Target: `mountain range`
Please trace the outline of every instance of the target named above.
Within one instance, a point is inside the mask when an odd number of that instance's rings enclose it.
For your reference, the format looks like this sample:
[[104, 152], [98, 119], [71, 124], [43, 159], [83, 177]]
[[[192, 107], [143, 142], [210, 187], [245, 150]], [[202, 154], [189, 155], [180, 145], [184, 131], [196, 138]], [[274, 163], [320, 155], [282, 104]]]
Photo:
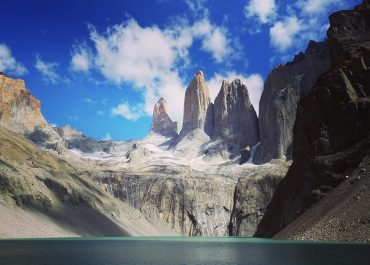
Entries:
[[238, 79], [222, 82], [218, 95], [212, 103], [203, 72], [197, 72], [185, 91], [182, 127], [170, 117], [166, 99], [160, 98], [154, 107], [151, 127], [145, 139], [126, 141], [97, 141], [68, 126], [54, 127], [47, 123], [41, 112], [41, 103], [26, 89], [25, 82], [0, 73], [0, 204], [1, 210], [0, 237], [37, 237], [83, 235], [106, 236], [139, 235], [240, 236], [274, 237], [285, 239], [314, 239], [352, 241], [370, 241], [369, 191], [370, 117], [369, 97], [370, 93], [370, 2], [366, 0], [352, 10], [336, 12], [330, 16], [330, 25], [325, 42], [309, 42], [306, 51], [296, 55], [292, 61], [274, 68], [266, 79], [257, 114], [250, 100], [247, 85]]

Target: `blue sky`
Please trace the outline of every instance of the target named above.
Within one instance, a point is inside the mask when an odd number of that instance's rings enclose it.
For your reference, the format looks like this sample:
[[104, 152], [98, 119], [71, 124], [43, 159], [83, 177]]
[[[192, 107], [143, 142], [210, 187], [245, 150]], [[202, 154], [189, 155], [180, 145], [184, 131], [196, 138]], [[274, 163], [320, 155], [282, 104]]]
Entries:
[[121, 140], [144, 137], [150, 128], [152, 108], [156, 100], [162, 96], [168, 101], [170, 114], [174, 121], [182, 121], [184, 91], [197, 70], [203, 70], [213, 99], [217, 95], [223, 79], [231, 80], [238, 77], [247, 85], [252, 102], [257, 110], [259, 98], [263, 88], [263, 81], [272, 67], [292, 59], [295, 54], [305, 49], [309, 40], [323, 40], [329, 23], [327, 17], [332, 11], [353, 8], [359, 0], [202, 0], [123, 0], [91, 1], [12, 0], [1, 3], [0, 30], [0, 70], [12, 76], [24, 79], [28, 88], [42, 102], [42, 111], [48, 122], [59, 126], [69, 124], [89, 136], [99, 139], [106, 137]]

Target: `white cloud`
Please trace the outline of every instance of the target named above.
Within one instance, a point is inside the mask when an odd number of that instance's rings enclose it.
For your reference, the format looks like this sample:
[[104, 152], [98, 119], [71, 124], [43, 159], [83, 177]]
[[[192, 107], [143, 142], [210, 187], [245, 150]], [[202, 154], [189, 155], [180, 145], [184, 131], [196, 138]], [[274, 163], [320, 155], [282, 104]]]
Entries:
[[296, 16], [286, 17], [283, 21], [279, 21], [274, 24], [274, 26], [270, 28], [270, 41], [271, 45], [279, 51], [282, 52], [286, 51], [289, 48], [294, 44], [294, 38], [298, 32], [299, 33], [303, 28], [302, 21], [298, 19], [297, 18]]
[[0, 72], [9, 73], [11, 74], [22, 75], [26, 74], [28, 72], [26, 68], [21, 63], [16, 61], [16, 60], [12, 55], [10, 48], [6, 45], [4, 44], [0, 44]]
[[36, 57], [35, 68], [42, 74], [44, 82], [55, 84], [59, 83], [60, 79], [60, 77], [56, 72], [56, 68], [58, 65], [58, 63], [54, 62], [47, 62], [43, 61], [40, 55], [37, 55]]
[[222, 28], [216, 28], [209, 34], [207, 34], [202, 43], [202, 49], [211, 53], [216, 62], [222, 62], [227, 55], [230, 54], [230, 50], [228, 44], [228, 40], [226, 39], [226, 35]]
[[106, 134], [103, 139], [103, 141], [108, 141], [112, 140], [112, 138], [110, 134], [111, 133], [106, 133]]
[[126, 102], [120, 104], [114, 108], [112, 110], [112, 114], [115, 116], [121, 116], [129, 120], [134, 121], [138, 120], [141, 116], [143, 116], [142, 106], [139, 104], [140, 105], [131, 106]]
[[92, 104], [96, 104], [96, 101], [91, 99], [92, 98], [85, 98], [84, 101], [85, 103]]
[[102, 110], [98, 110], [96, 113], [98, 114], [96, 115], [102, 116], [106, 113]]
[[270, 20], [274, 18], [276, 10], [275, 1], [276, 0], [250, 0], [248, 4], [244, 6], [244, 13], [247, 18], [253, 17], [257, 18], [259, 22], [264, 24], [269, 22]]
[[206, 0], [185, 0], [185, 2], [188, 6], [190, 11], [195, 15], [198, 15], [204, 17], [204, 16], [208, 16], [209, 11], [208, 10], [206, 7]]
[[259, 102], [263, 88], [264, 82], [262, 77], [258, 74], [245, 75], [234, 72], [230, 72], [223, 74], [215, 74], [212, 78], [207, 81], [207, 85], [208, 85], [211, 98], [213, 102], [220, 90], [223, 79], [231, 82], [236, 79], [240, 79], [247, 87], [249, 95], [251, 102], [255, 109], [258, 115], [259, 107]]
[[[207, 17], [190, 24], [186, 21], [182, 21], [162, 29], [156, 26], [141, 27], [133, 18], [121, 24], [112, 26], [104, 33], [99, 33], [90, 25], [90, 39], [94, 47], [90, 51], [92, 66], [103, 74], [107, 79], [119, 84], [129, 84], [140, 92], [143, 97], [142, 111], [140, 115], [152, 115], [153, 107], [158, 98], [162, 96], [169, 102], [169, 111], [172, 119], [182, 123], [183, 101], [186, 85], [180, 77], [178, 69], [189, 63], [189, 51], [195, 40], [199, 40], [201, 44], [201, 49], [211, 55], [215, 62], [220, 63], [233, 53], [232, 46], [229, 42], [227, 29], [212, 24]], [[127, 106], [122, 108], [131, 121], [137, 119], [137, 115], [127, 115], [131, 109]], [[134, 113], [139, 113], [137, 109]]]
[[71, 55], [72, 56], [71, 63], [71, 68], [73, 71], [80, 72], [88, 72], [91, 66], [91, 54], [88, 49], [89, 48], [82, 46], [84, 45], [77, 45], [74, 49]]
[[297, 2], [297, 6], [304, 14], [309, 15], [315, 15], [321, 13], [325, 11], [331, 6], [338, 4], [339, 4], [344, 0], [301, 0]]

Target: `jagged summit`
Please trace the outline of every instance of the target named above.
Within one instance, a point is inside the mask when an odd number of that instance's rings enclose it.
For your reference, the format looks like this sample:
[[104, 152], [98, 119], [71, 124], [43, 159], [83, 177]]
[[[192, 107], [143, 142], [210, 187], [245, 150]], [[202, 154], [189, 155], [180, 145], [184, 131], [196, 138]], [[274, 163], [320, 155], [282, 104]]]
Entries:
[[168, 137], [177, 137], [178, 135], [178, 123], [172, 121], [169, 115], [167, 102], [162, 96], [157, 102], [154, 107], [153, 112], [152, 122], [151, 126], [150, 133], [155, 133]]
[[210, 114], [210, 110], [211, 100], [209, 95], [209, 91], [208, 87], [205, 82], [204, 75], [202, 71], [198, 71], [191, 82], [187, 89], [185, 93], [184, 112], [183, 126], [180, 134], [183, 135], [193, 130], [198, 129], [204, 130], [209, 135], [212, 125], [212, 118]]
[[259, 140], [258, 118], [253, 106], [250, 101], [248, 91], [246, 85], [243, 84], [240, 79], [236, 79], [230, 83], [225, 80], [222, 83], [220, 91], [215, 100], [213, 108], [213, 125], [211, 138], [212, 142], [204, 152], [209, 156], [220, 156], [225, 159], [233, 158], [239, 155], [241, 150], [246, 148], [250, 151], [252, 146], [256, 145]]
[[205, 82], [203, 71], [198, 71], [190, 83], [185, 92], [183, 127], [176, 141], [175, 150], [183, 155], [190, 157], [196, 157], [202, 154], [203, 148], [202, 146], [209, 142], [213, 127], [213, 105], [210, 98], [208, 87]]
[[258, 121], [257, 115], [252, 104], [251, 103], [246, 85], [242, 83], [240, 79], [236, 79], [230, 83], [227, 81], [223, 81], [220, 91], [215, 100], [214, 107], [214, 122], [213, 137], [227, 138], [234, 141], [236, 145], [236, 149], [245, 148], [247, 145], [252, 146], [256, 144], [259, 140]]

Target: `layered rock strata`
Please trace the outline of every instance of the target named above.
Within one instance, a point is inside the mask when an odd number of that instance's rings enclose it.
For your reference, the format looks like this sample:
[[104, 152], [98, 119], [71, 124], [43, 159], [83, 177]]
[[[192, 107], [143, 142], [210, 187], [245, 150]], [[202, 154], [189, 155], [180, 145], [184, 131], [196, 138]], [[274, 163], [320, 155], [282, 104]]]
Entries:
[[139, 210], [152, 224], [159, 220], [166, 223], [170, 229], [181, 235], [188, 236], [227, 236], [231, 210], [233, 205], [233, 196], [236, 180], [225, 176], [215, 175], [209, 175], [203, 172], [198, 172], [183, 168], [180, 166], [172, 166], [158, 165], [146, 167], [145, 171], [115, 172], [91, 172], [95, 180], [106, 185], [107, 189], [111, 194]]
[[1, 125], [15, 131], [22, 133], [32, 132], [35, 128], [44, 128], [47, 126], [47, 122], [41, 113], [41, 106], [40, 101], [35, 98], [25, 86], [25, 82], [22, 80], [12, 78], [4, 74], [0, 73], [0, 125]]

